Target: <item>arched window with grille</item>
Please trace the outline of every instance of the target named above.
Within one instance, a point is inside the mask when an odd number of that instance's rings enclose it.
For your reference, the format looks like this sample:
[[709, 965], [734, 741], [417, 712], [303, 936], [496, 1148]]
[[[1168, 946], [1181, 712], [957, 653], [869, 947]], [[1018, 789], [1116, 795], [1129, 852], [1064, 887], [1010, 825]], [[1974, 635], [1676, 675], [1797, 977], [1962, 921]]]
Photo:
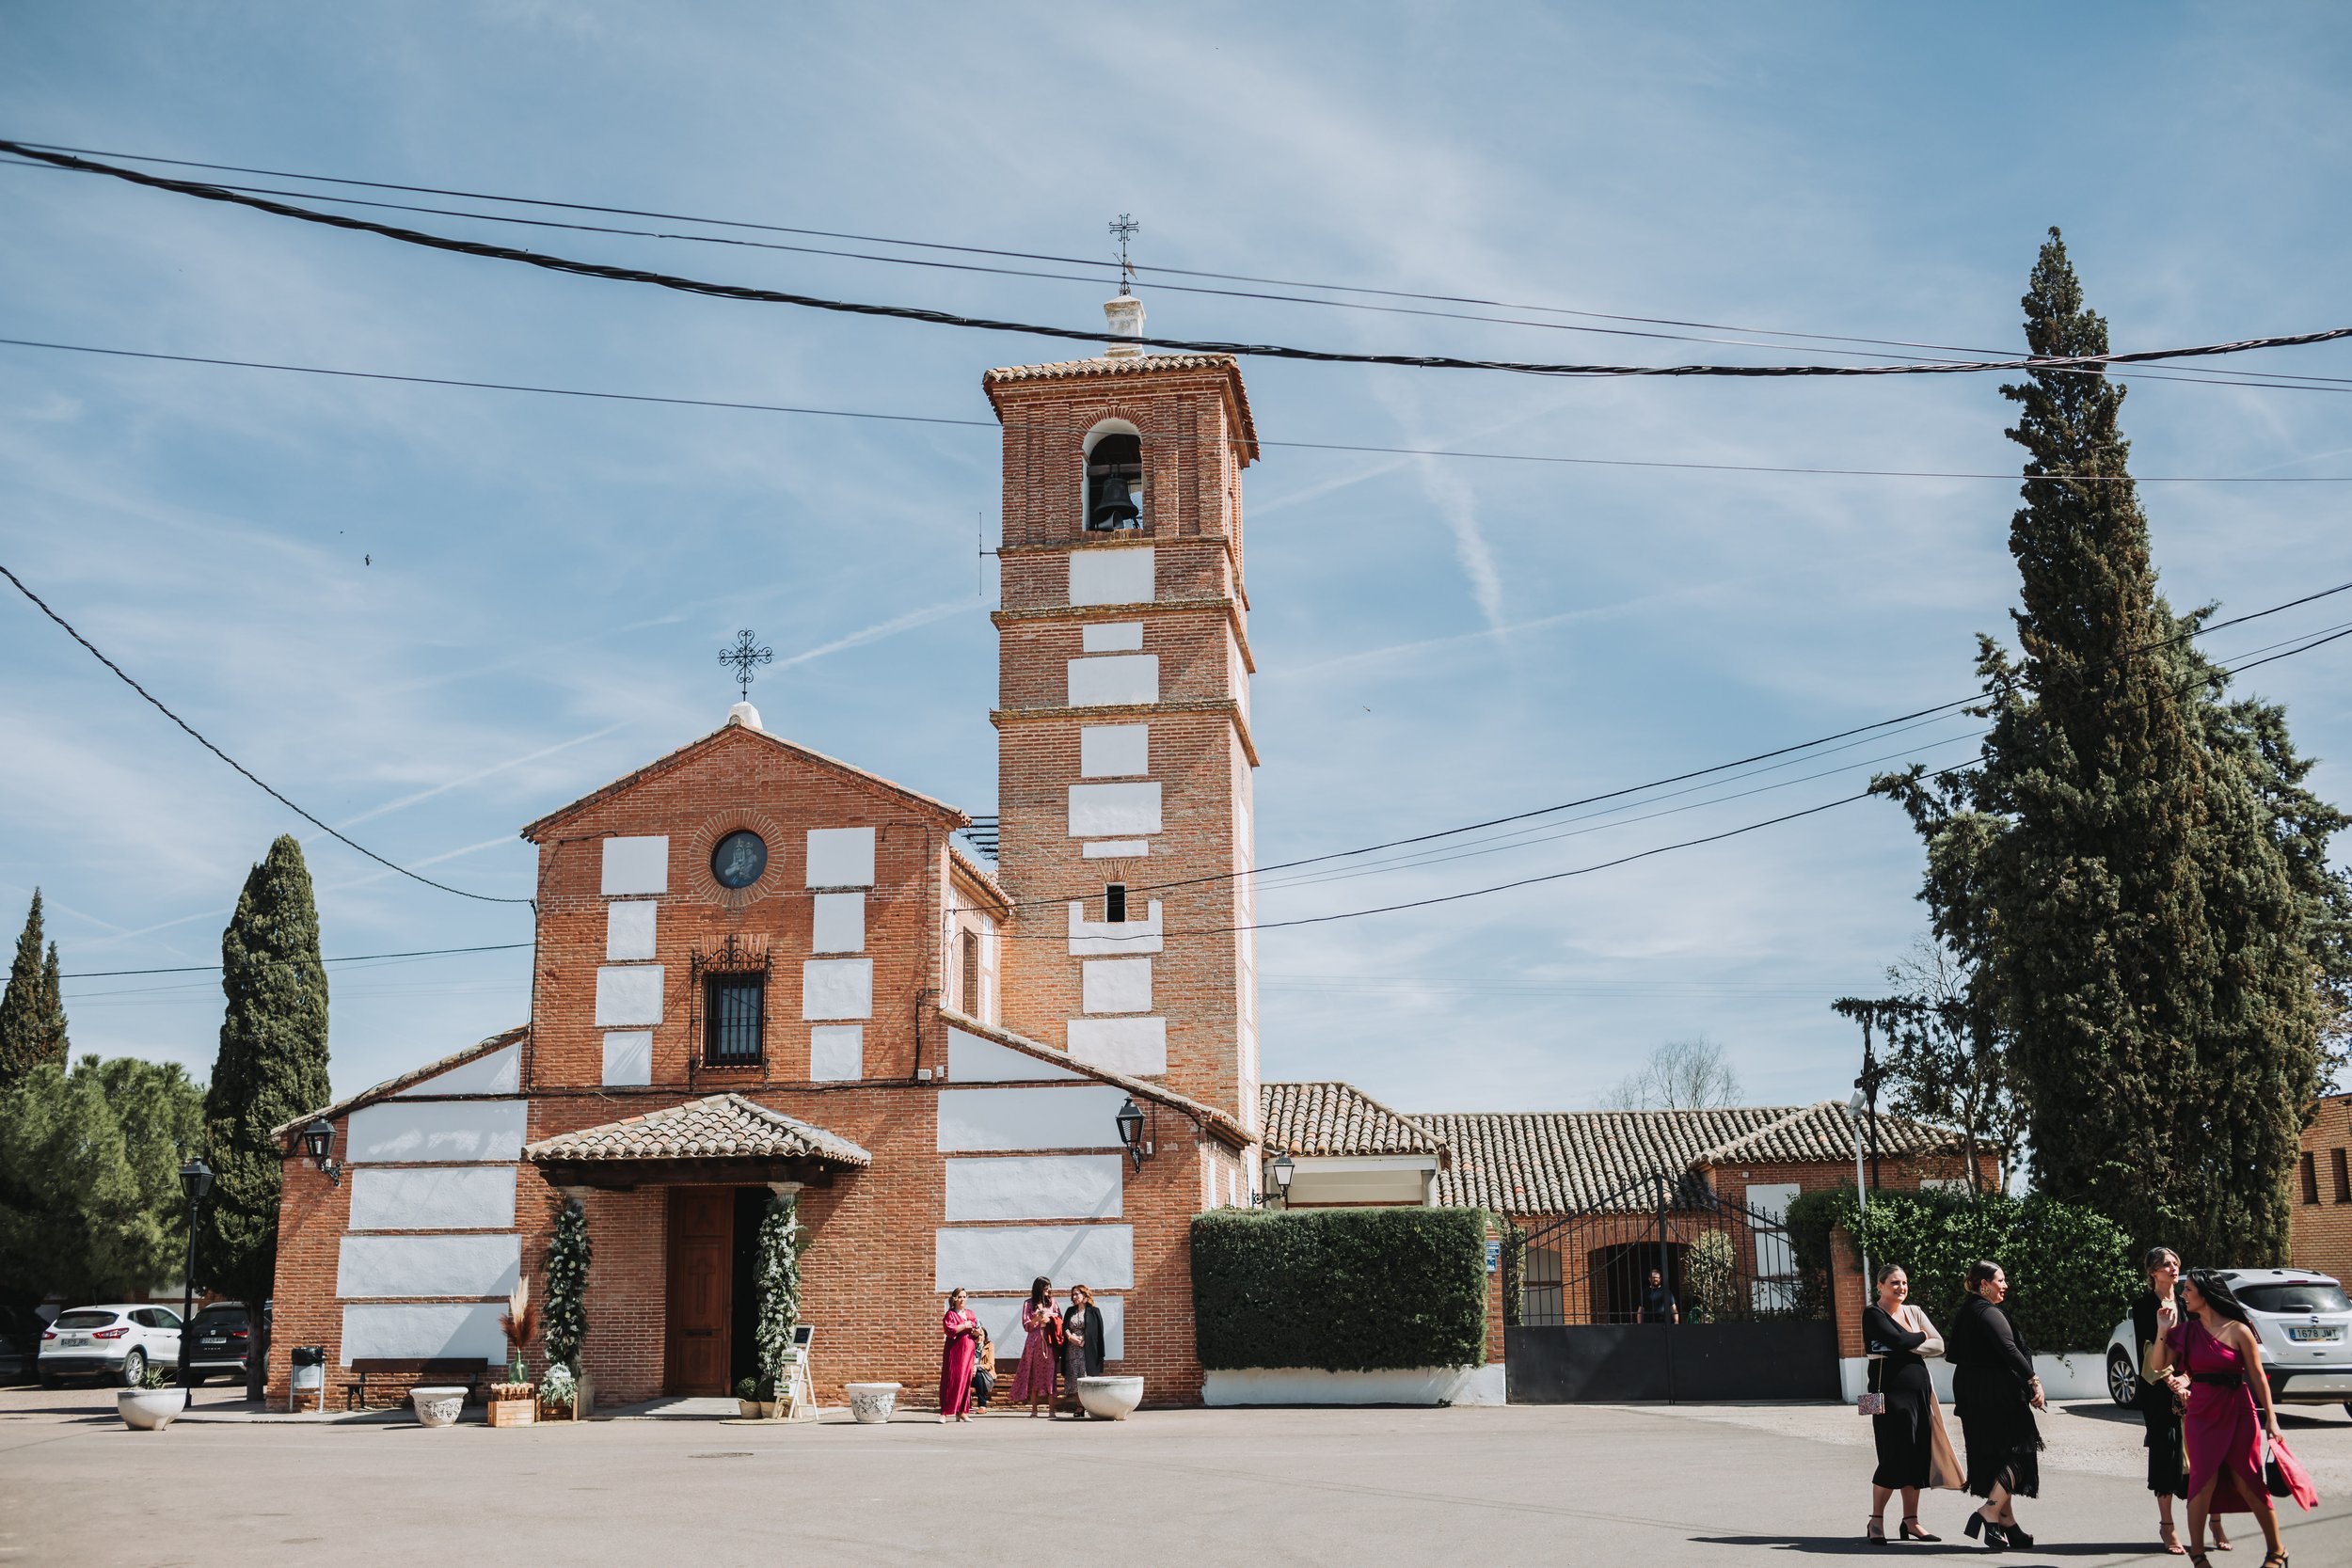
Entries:
[[1087, 446], [1085, 530], [1089, 532], [1141, 531], [1145, 523], [1145, 473], [1139, 435], [1121, 421], [1109, 421], [1092, 434]]

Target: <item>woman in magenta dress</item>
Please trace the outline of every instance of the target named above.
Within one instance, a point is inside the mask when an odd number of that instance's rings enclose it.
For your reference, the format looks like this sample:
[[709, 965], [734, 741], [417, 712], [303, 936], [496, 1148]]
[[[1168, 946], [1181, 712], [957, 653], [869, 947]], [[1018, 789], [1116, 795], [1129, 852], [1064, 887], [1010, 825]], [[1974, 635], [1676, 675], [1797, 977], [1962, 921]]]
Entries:
[[942, 1325], [944, 1339], [940, 1389], [940, 1422], [969, 1420], [973, 1374], [981, 1333], [976, 1316], [968, 1308], [968, 1293], [960, 1288], [951, 1291]]
[[2238, 1511], [2253, 1513], [2268, 1548], [2263, 1568], [2287, 1568], [2288, 1560], [2264, 1476], [2265, 1437], [2302, 1508], [2309, 1510], [2317, 1500], [2308, 1478], [2283, 1445], [2249, 1315], [2220, 1275], [2197, 1269], [2182, 1279], [2180, 1296], [2185, 1318], [2168, 1302], [2158, 1307], [2163, 1337], [2158, 1354], [2158, 1372], [2176, 1367], [2186, 1374], [2189, 1386], [2184, 1423], [2187, 1461], [2189, 1560], [2198, 1568], [2210, 1568], [2203, 1546], [2206, 1523], [2211, 1513]]
[[1029, 1404], [1031, 1417], [1049, 1414], [1056, 1395], [1057, 1337], [1062, 1322], [1052, 1299], [1050, 1278], [1041, 1275], [1034, 1280], [1031, 1294], [1023, 1308], [1022, 1324], [1026, 1336], [1012, 1388], [1012, 1402]]

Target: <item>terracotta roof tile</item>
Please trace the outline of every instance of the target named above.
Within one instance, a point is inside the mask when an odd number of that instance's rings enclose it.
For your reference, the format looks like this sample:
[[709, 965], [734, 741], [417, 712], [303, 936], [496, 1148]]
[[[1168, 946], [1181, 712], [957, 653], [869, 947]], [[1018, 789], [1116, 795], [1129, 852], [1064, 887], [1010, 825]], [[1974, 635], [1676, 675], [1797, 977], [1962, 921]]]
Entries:
[[625, 1119], [571, 1132], [532, 1143], [522, 1152], [532, 1163], [734, 1158], [814, 1159], [862, 1168], [872, 1164], [868, 1152], [849, 1140], [732, 1093], [723, 1093]]
[[1268, 1082], [1260, 1086], [1261, 1134], [1269, 1151], [1286, 1148], [1294, 1154], [1318, 1156], [1443, 1153], [1443, 1140], [1422, 1122], [1400, 1115], [1343, 1082]]

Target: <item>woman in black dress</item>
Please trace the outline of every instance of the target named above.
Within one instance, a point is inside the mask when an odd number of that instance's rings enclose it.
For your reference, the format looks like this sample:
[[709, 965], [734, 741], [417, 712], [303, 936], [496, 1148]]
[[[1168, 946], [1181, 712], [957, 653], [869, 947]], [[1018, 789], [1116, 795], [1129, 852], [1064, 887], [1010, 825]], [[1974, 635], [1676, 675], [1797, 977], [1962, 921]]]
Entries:
[[1967, 1450], [1967, 1490], [1988, 1501], [1967, 1520], [1965, 1532], [1997, 1552], [2012, 1544], [2030, 1548], [2034, 1538], [2016, 1523], [2013, 1497], [2038, 1496], [2038, 1454], [2042, 1446], [2033, 1413], [2046, 1404], [2039, 1378], [2034, 1375], [2031, 1352], [1999, 1305], [2009, 1292], [2005, 1273], [1997, 1262], [1983, 1259], [1969, 1267], [1965, 1295], [1947, 1340], [1947, 1357], [1954, 1366], [1953, 1391]]
[[1862, 1314], [1869, 1391], [1883, 1396], [1884, 1408], [1872, 1418], [1878, 1465], [1872, 1478], [1872, 1513], [1866, 1528], [1866, 1540], [1884, 1544], [1883, 1512], [1893, 1491], [1901, 1490], [1904, 1512], [1899, 1529], [1901, 1539], [1932, 1542], [1941, 1539], [1920, 1528], [1918, 1499], [1921, 1488], [1959, 1485], [1957, 1467], [1943, 1432], [1934, 1391], [1923, 1357], [1942, 1355], [1945, 1343], [1923, 1310], [1907, 1303], [1908, 1275], [1900, 1264], [1886, 1264], [1876, 1273], [1877, 1301]]
[[[2149, 1250], [2142, 1264], [2150, 1287], [2134, 1301], [2131, 1313], [2138, 1372], [2138, 1406], [2144, 1421], [2148, 1489], [2156, 1497], [2160, 1522], [2160, 1541], [2169, 1555], [2184, 1554], [2174, 1521], [2173, 1500], [2188, 1498], [2183, 1412], [2187, 1378], [2176, 1370], [2157, 1370], [2155, 1350], [2164, 1334], [2183, 1320], [2176, 1292], [2183, 1266], [2177, 1253], [2160, 1246]], [[2215, 1548], [2229, 1549], [2217, 1531]]]

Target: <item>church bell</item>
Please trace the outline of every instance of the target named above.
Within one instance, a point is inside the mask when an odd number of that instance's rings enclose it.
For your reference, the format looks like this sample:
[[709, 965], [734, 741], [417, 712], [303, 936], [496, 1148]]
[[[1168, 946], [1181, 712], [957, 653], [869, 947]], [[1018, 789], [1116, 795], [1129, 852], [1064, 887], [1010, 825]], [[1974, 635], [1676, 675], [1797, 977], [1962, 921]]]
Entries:
[[1133, 495], [1128, 478], [1114, 466], [1112, 471], [1098, 480], [1094, 503], [1089, 513], [1088, 527], [1090, 531], [1116, 531], [1136, 526], [1141, 514]]

